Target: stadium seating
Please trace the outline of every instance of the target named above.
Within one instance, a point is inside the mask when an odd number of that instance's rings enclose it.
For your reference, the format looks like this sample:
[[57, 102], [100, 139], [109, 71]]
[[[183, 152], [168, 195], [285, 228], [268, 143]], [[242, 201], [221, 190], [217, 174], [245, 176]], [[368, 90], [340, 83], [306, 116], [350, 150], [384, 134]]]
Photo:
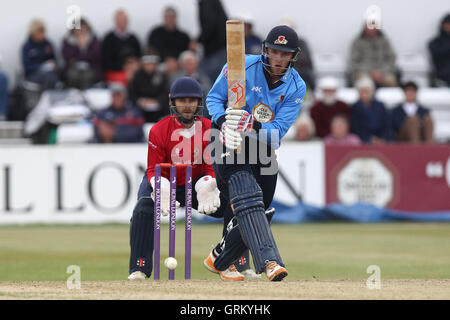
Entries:
[[11, 145], [26, 144], [31, 144], [31, 139], [23, 138], [24, 122], [22, 121], [0, 121], [0, 144], [4, 145], [5, 144]]
[[83, 121], [75, 123], [65, 123], [58, 126], [57, 130], [56, 139], [56, 143], [61, 144], [69, 144], [86, 143], [93, 139], [94, 135], [94, 129], [92, 124], [88, 121]]
[[318, 79], [325, 76], [332, 76], [338, 79], [340, 86], [343, 87], [346, 85], [346, 63], [345, 58], [340, 55], [336, 53], [319, 53], [313, 55], [314, 71]]
[[[74, 123], [64, 123], [58, 126], [57, 131], [57, 135], [56, 142], [59, 144], [78, 144], [87, 143], [93, 139], [94, 135], [94, 128], [91, 122], [87, 121], [81, 121]], [[145, 141], [148, 140], [148, 135], [150, 130], [154, 123], [146, 123], [143, 125], [143, 129]]]
[[111, 103], [111, 93], [109, 89], [99, 88], [91, 88], [83, 91], [83, 94], [88, 104], [93, 111], [97, 111], [108, 107]]
[[419, 53], [410, 53], [406, 54], [399, 54], [397, 58], [397, 64], [401, 71], [402, 75], [402, 81], [413, 81], [417, 83], [419, 87], [424, 87], [428, 86], [429, 78], [429, 70], [430, 68], [427, 56], [423, 54]]

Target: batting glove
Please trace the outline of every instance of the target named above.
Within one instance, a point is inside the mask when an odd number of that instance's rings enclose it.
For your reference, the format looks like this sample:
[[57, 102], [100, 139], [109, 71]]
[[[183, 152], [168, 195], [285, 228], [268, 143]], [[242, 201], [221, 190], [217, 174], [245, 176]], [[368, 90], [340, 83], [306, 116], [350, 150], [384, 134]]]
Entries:
[[229, 127], [226, 122], [224, 122], [221, 129], [220, 136], [220, 140], [226, 147], [226, 148], [234, 150], [238, 148], [241, 144], [242, 140], [242, 137], [239, 131], [236, 130]]
[[[161, 201], [161, 213], [163, 216], [167, 216], [170, 212], [170, 184], [169, 180], [163, 177], [161, 177], [160, 187]], [[155, 190], [155, 179], [153, 176], [150, 181], [153, 190]], [[155, 202], [155, 196], [154, 198], [155, 191], [153, 191], [151, 195], [152, 198]], [[176, 200], [176, 208], [180, 207], [180, 203]]]
[[246, 111], [242, 109], [233, 109], [229, 107], [225, 110], [226, 114], [225, 120], [226, 119], [227, 126], [238, 131], [245, 132], [246, 132], [250, 131], [253, 127], [253, 116]]
[[205, 176], [200, 178], [195, 185], [195, 190], [197, 194], [198, 206], [198, 212], [208, 215], [213, 213], [217, 211], [220, 206], [220, 192], [217, 187], [216, 179], [209, 176]]

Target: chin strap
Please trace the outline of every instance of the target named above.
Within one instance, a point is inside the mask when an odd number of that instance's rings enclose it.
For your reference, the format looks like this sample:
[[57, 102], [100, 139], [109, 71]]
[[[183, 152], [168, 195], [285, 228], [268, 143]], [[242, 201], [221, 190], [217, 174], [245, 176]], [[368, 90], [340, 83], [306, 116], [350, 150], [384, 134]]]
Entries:
[[292, 68], [293, 64], [294, 63], [290, 62], [288, 67], [283, 69], [285, 69], [285, 71], [284, 72], [279, 74], [273, 73], [270, 69], [270, 64], [263, 59], [266, 58], [267, 60], [267, 56], [265, 55], [263, 55], [262, 62], [263, 67], [270, 75], [277, 76], [281, 77], [287, 74]]

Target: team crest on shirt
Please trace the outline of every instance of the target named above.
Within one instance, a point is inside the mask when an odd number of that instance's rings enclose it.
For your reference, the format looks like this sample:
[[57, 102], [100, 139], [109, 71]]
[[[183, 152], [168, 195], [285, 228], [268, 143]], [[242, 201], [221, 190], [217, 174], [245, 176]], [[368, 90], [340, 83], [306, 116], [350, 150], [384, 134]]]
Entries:
[[272, 121], [274, 117], [274, 113], [273, 112], [269, 106], [262, 103], [258, 103], [257, 105], [253, 107], [253, 112], [252, 112], [254, 119], [262, 123], [267, 123]]

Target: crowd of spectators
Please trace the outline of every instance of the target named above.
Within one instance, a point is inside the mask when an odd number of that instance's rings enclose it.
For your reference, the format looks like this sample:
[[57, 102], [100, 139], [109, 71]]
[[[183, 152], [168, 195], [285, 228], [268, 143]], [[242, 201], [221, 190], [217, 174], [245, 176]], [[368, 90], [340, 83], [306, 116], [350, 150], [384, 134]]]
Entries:
[[296, 132], [296, 138], [301, 141], [310, 141], [316, 138], [324, 139], [324, 143], [335, 144], [347, 144], [351, 145], [364, 144], [380, 144], [393, 142], [414, 143], [433, 143], [433, 122], [430, 115], [430, 110], [417, 102], [417, 96], [418, 86], [414, 81], [409, 81], [402, 84], [405, 100], [390, 111], [383, 103], [374, 97], [376, 86], [371, 77], [367, 76], [358, 79], [355, 84], [358, 94], [358, 98], [356, 102], [350, 105], [338, 99], [337, 95], [338, 85], [337, 79], [329, 76], [319, 80], [320, 95], [309, 111], [301, 114], [295, 124]]
[[[200, 36], [194, 40], [177, 22], [178, 12], [170, 5], [163, 10], [161, 24], [150, 30], [145, 43], [141, 44], [135, 33], [129, 29], [129, 16], [123, 8], [114, 13], [114, 26], [102, 37], [95, 33], [95, 29], [86, 18], [81, 18], [79, 27], [68, 31], [62, 40], [61, 55], [64, 63], [58, 63], [53, 43], [47, 36], [45, 22], [39, 19], [32, 20], [21, 53], [24, 81], [35, 84], [40, 92], [47, 90], [110, 88], [112, 97], [111, 106], [93, 115], [92, 122], [95, 128], [94, 142], [143, 142], [142, 127], [143, 123], [153, 123], [169, 114], [168, 94], [171, 83], [180, 76], [189, 76], [197, 79], [207, 94], [226, 60], [225, 22], [228, 18], [220, 0], [200, 0], [198, 4], [200, 24]], [[395, 141], [408, 142], [433, 142], [433, 125], [428, 108], [417, 103], [418, 85], [413, 82], [402, 83], [399, 70], [396, 64], [396, 55], [386, 35], [380, 30], [365, 23], [363, 28], [351, 44], [349, 53], [348, 84], [356, 88], [359, 95], [358, 101], [350, 106], [337, 98], [339, 84], [336, 78], [328, 77], [316, 79], [312, 59], [308, 45], [299, 31], [301, 52], [299, 59], [294, 66], [305, 81], [313, 101], [312, 107], [300, 114], [295, 124], [297, 140], [304, 141], [322, 139], [327, 143], [336, 144], [386, 143]], [[439, 34], [429, 42], [429, 49], [432, 59], [435, 79], [442, 84], [450, 86], [450, 14], [445, 16], [439, 26]], [[382, 102], [373, 97], [377, 88], [401, 86], [405, 94], [405, 101], [389, 111]], [[245, 23], [246, 54], [261, 54], [262, 39], [253, 31], [253, 17], [243, 14], [241, 18]], [[0, 120], [8, 120], [8, 110], [12, 107], [8, 100], [8, 77], [0, 70]], [[294, 22], [285, 20], [283, 23], [297, 29]]]

